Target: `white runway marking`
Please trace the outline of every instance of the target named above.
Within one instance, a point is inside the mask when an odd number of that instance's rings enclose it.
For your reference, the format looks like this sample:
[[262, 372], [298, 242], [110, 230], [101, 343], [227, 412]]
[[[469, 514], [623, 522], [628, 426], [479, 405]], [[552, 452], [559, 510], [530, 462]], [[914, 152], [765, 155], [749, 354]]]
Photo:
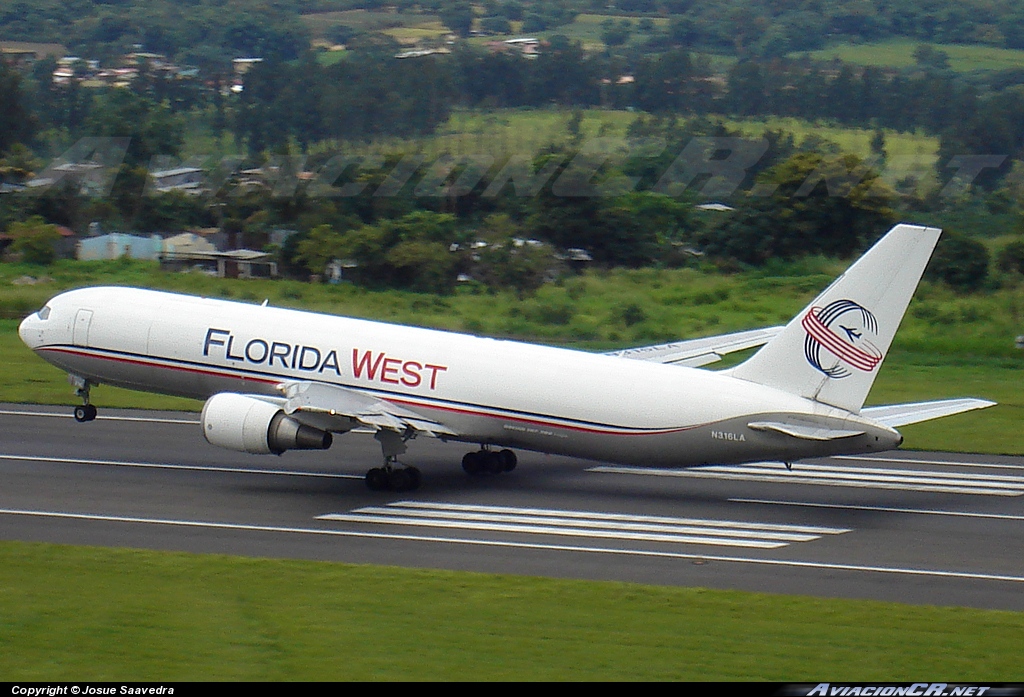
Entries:
[[957, 578], [976, 580], [1024, 583], [1024, 576], [989, 574], [952, 570], [887, 567], [777, 559], [766, 559], [669, 551], [590, 547], [521, 542], [390, 534], [324, 529], [250, 525], [242, 524], [97, 515], [77, 513], [0, 509], [0, 515], [10, 515], [104, 522], [145, 524], [213, 529], [284, 533], [387, 540], [432, 542], [476, 546], [634, 556], [701, 561], [713, 561], [783, 567], [894, 574], [924, 577]]
[[347, 474], [339, 474], [293, 470], [276, 470], [268, 469], [189, 465], [89, 459], [18, 455], [10, 454], [0, 454], [0, 460], [39, 462], [59, 464], [67, 464], [174, 470], [205, 472], [250, 474], [263, 474], [267, 475], [330, 478], [353, 479], [363, 480], [363, 476]]
[[953, 466], [998, 469], [1006, 469], [1017, 470], [1024, 469], [1024, 465], [1018, 464], [955, 460], [941, 460], [919, 459], [891, 457], [869, 456], [837, 455], [830, 458], [836, 460], [895, 463], [913, 465], [928, 465]]
[[1007, 520], [1024, 520], [1024, 515], [1019, 515], [975, 512], [907, 508], [880, 506], [856, 505], [759, 499], [738, 498], [729, 498], [729, 502], [764, 504], [770, 505], [853, 510], [874, 511], [959, 517]]
[[[101, 414], [97, 416], [97, 421], [116, 421], [139, 422], [157, 423], [166, 424], [180, 424], [197, 425], [200, 423], [198, 418], [187, 419], [182, 418], [135, 417], [110, 415]], [[29, 416], [74, 419], [73, 415], [70, 409], [66, 412], [42, 412], [23, 410], [0, 410], [0, 415], [25, 416]]]
[[701, 544], [768, 549], [782, 547], [794, 542], [808, 542], [827, 534], [841, 534], [851, 530], [837, 528], [757, 523], [545, 509], [471, 505], [410, 501], [403, 501], [381, 506], [359, 508], [349, 513], [322, 515], [317, 519], [344, 522], [369, 523], [470, 530], [688, 544]]
[[683, 470], [610, 466], [599, 466], [588, 469], [592, 472], [677, 477], [723, 479], [866, 488], [983, 495], [1014, 496], [1024, 495], [1024, 476], [992, 475], [921, 470], [839, 466], [800, 463], [788, 472], [782, 463], [761, 462], [733, 466], [709, 466]]

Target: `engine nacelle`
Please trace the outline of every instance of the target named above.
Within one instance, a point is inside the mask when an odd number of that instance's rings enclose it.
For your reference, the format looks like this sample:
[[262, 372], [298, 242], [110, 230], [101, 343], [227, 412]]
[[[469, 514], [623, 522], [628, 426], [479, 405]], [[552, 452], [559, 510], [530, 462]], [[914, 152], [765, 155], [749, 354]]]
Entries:
[[211, 444], [228, 449], [257, 454], [280, 454], [289, 449], [328, 449], [332, 443], [331, 433], [301, 423], [290, 417], [279, 407], [266, 401], [235, 393], [219, 393], [207, 400], [202, 411], [201, 422], [205, 438]]

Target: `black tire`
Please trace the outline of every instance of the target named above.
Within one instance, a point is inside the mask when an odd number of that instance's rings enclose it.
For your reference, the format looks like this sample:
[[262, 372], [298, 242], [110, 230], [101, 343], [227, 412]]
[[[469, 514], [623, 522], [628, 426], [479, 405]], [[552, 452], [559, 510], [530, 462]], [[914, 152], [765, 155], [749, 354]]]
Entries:
[[401, 468], [392, 470], [389, 477], [389, 481], [390, 489], [397, 492], [403, 492], [413, 490], [414, 479], [407, 468]]
[[74, 417], [77, 422], [82, 423], [91, 421], [95, 419], [97, 414], [97, 409], [92, 405], [82, 405], [74, 407]]
[[389, 478], [387, 472], [381, 468], [372, 468], [366, 473], [365, 481], [368, 488], [373, 491], [382, 491], [389, 489]]
[[422, 482], [422, 478], [420, 470], [414, 467], [409, 467], [407, 470], [409, 473], [412, 480], [411, 485], [410, 491], [414, 491], [419, 489]]
[[497, 475], [505, 471], [505, 466], [503, 457], [497, 452], [486, 451], [483, 453], [484, 467], [489, 474]]
[[517, 467], [517, 456], [512, 450], [506, 449], [502, 449], [498, 454], [503, 466], [503, 472], [511, 472]]
[[474, 451], [465, 454], [462, 460], [462, 467], [467, 474], [474, 475], [479, 474], [483, 468], [483, 464], [482, 451], [478, 452]]

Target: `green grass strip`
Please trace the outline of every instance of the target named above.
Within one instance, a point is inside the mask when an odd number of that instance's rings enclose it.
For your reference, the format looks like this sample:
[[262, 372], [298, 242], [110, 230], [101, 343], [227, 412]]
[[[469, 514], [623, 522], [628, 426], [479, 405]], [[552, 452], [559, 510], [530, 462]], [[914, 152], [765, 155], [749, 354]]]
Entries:
[[968, 681], [1021, 681], [1020, 641], [1024, 633], [1024, 613], [787, 596], [606, 582], [592, 582], [314, 562], [5, 542], [0, 544], [0, 675], [9, 680], [696, 680], [843, 681], [910, 681], [929, 675]]

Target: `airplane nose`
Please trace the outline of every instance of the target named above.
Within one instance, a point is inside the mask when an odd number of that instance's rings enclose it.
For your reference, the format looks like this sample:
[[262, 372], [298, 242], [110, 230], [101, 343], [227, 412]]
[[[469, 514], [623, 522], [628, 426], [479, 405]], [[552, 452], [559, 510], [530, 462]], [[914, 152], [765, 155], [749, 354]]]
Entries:
[[18, 331], [20, 337], [24, 344], [33, 350], [40, 344], [41, 338], [41, 333], [38, 327], [38, 320], [35, 313], [27, 317], [20, 323]]

